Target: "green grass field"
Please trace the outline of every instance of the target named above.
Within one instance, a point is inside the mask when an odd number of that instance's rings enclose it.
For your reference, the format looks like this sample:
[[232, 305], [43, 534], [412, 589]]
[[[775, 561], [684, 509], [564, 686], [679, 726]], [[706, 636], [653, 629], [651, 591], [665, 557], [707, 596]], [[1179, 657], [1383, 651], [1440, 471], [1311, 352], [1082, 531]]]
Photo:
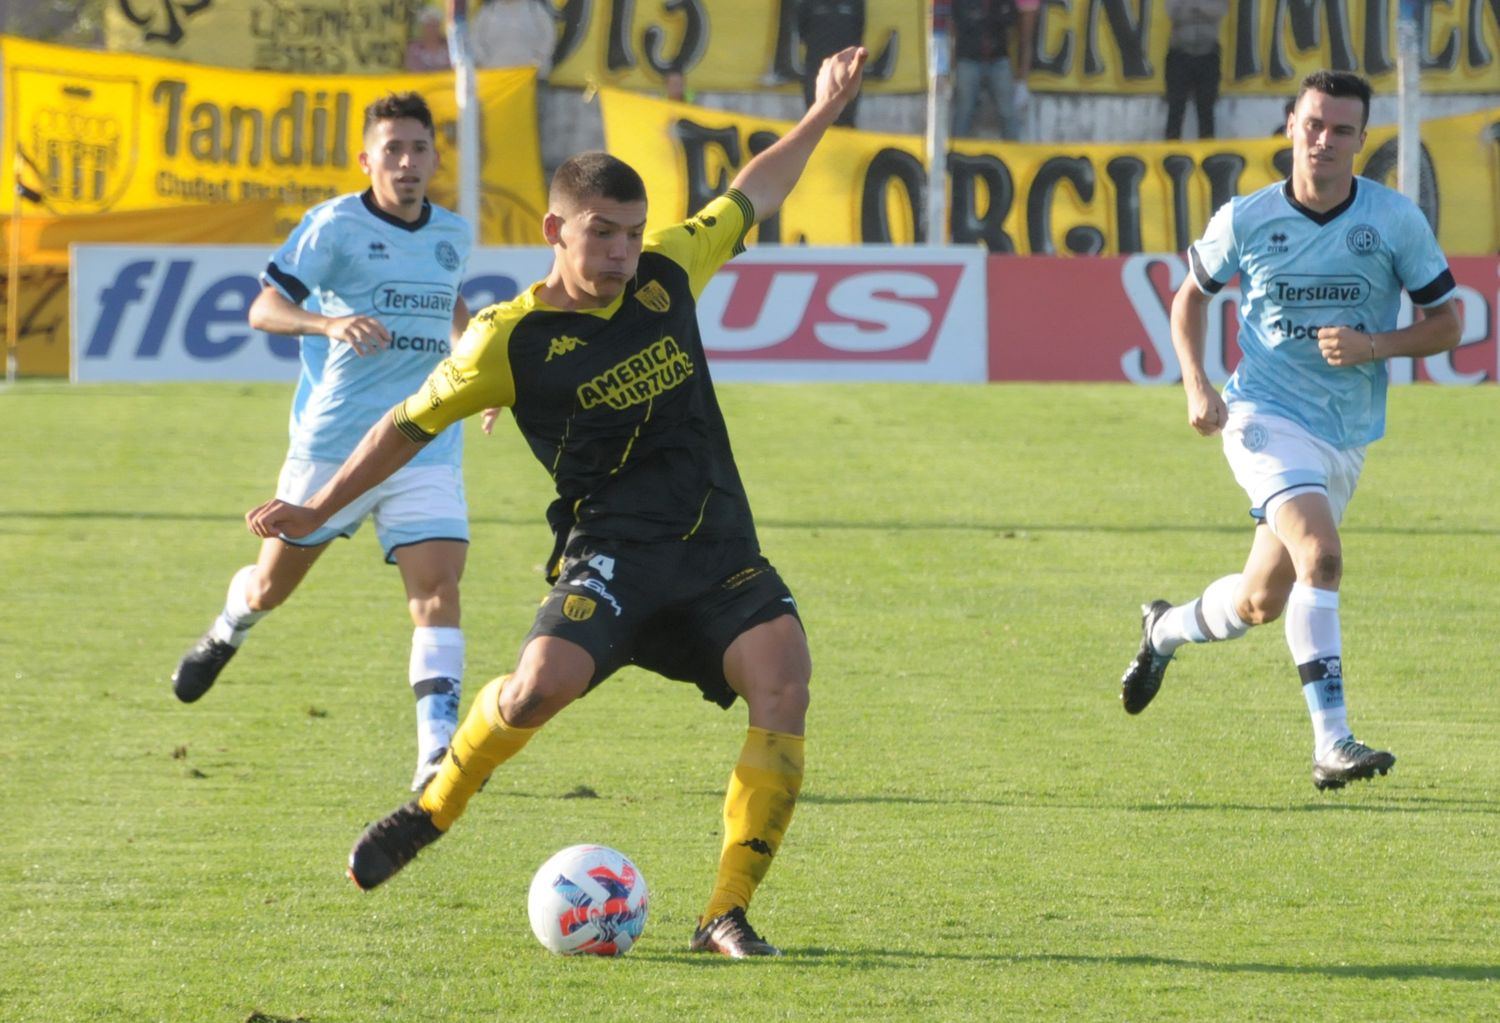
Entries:
[[[496, 775], [455, 830], [385, 888], [362, 895], [341, 874], [362, 825], [405, 800], [414, 754], [405, 603], [368, 530], [328, 553], [294, 601], [261, 624], [213, 692], [191, 707], [174, 701], [167, 676], [219, 609], [230, 574], [254, 555], [240, 515], [270, 494], [283, 451], [288, 388], [265, 386], [79, 387], [33, 382], [0, 393], [9, 428], [0, 444], [0, 794], [0, 1020], [123, 1021], [748, 1020], [1475, 1020], [1500, 1015], [1500, 476], [1494, 469], [1500, 390], [1399, 389], [1345, 525], [1344, 637], [1351, 719], [1361, 737], [1400, 755], [1392, 776], [1323, 795], [1310, 785], [1310, 725], [1278, 623], [1225, 646], [1183, 652], [1156, 703], [1138, 719], [1121, 713], [1116, 679], [1138, 643], [1137, 604], [1158, 595], [1181, 601], [1242, 563], [1250, 522], [1216, 445], [1186, 428], [1179, 390], [1097, 386], [724, 386], [721, 394], [768, 553], [798, 595], [816, 662], [804, 794], [786, 842], [750, 916], [787, 957], [743, 964], [684, 952], [714, 873], [723, 785], [744, 733], [743, 710], [721, 713], [683, 686], [627, 671], [564, 714]], [[545, 479], [508, 424], [491, 439], [470, 431], [466, 471], [475, 532], [464, 590], [469, 690], [510, 667], [543, 587]], [[651, 917], [640, 944], [622, 960], [558, 960], [532, 940], [524, 906], [531, 872], [557, 848], [583, 840], [615, 845], [633, 856], [652, 886]]]

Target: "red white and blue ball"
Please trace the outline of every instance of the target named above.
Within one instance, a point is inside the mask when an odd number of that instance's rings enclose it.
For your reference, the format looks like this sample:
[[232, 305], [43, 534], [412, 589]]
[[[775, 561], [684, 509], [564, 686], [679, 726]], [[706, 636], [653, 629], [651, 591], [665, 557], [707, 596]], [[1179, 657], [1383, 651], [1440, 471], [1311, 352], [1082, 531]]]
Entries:
[[532, 930], [543, 946], [556, 954], [615, 956], [624, 954], [638, 940], [644, 928], [648, 909], [648, 889], [644, 878], [628, 856], [610, 847], [588, 844], [568, 847], [555, 854], [537, 870], [530, 887], [528, 907]]

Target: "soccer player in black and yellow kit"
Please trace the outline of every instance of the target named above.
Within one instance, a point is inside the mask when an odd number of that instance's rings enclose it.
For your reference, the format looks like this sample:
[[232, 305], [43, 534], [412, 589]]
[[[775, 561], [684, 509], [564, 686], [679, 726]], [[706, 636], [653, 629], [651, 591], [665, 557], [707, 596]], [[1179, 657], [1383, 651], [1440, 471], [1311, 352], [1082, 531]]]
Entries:
[[452, 827], [484, 780], [553, 716], [627, 663], [696, 684], [705, 698], [727, 708], [740, 696], [748, 707], [748, 733], [726, 792], [724, 841], [714, 888], [689, 947], [737, 957], [780, 954], [753, 930], [744, 914], [789, 825], [803, 776], [803, 736], [812, 663], [792, 595], [761, 551], [712, 384], [696, 317], [696, 299], [717, 268], [739, 251], [750, 227], [779, 210], [824, 133], [858, 92], [867, 52], [853, 46], [824, 61], [816, 101], [793, 130], [742, 168], [728, 191], [686, 222], [646, 236], [646, 187], [633, 169], [602, 152], [565, 161], [554, 176], [542, 230], [555, 255], [551, 272], [526, 292], [477, 315], [456, 349], [418, 391], [372, 428], [335, 477], [303, 507], [272, 500], [246, 515], [258, 536], [303, 535], [405, 462], [448, 425], [487, 408], [509, 407], [532, 450], [554, 478], [557, 494], [547, 513], [557, 541], [549, 569], [554, 586], [537, 615], [516, 668], [478, 693], [437, 774], [418, 798], [368, 827], [350, 853], [350, 876], [362, 890], [381, 884]]

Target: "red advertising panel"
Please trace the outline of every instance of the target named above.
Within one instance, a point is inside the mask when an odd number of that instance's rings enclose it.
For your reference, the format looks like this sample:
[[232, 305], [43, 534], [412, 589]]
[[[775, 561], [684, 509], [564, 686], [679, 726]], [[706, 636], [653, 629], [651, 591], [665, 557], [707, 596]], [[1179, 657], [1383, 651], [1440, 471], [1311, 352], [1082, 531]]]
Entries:
[[[991, 256], [988, 263], [990, 380], [1027, 381], [1119, 381], [1143, 384], [1178, 383], [1180, 375], [1170, 339], [1169, 313], [1171, 297], [1187, 273], [1183, 256], [1142, 254], [1124, 257], [1033, 257]], [[1500, 380], [1500, 344], [1497, 340], [1497, 317], [1500, 313], [1500, 259], [1487, 257], [1453, 257], [1449, 262], [1459, 286], [1463, 330], [1457, 350], [1423, 359], [1391, 359], [1390, 371], [1392, 383], [1426, 380], [1449, 385], [1469, 385]], [[1204, 362], [1215, 381], [1225, 380], [1238, 362], [1236, 306], [1240, 298], [1237, 279], [1211, 301]], [[1413, 309], [1404, 297], [1399, 323], [1410, 323]]]

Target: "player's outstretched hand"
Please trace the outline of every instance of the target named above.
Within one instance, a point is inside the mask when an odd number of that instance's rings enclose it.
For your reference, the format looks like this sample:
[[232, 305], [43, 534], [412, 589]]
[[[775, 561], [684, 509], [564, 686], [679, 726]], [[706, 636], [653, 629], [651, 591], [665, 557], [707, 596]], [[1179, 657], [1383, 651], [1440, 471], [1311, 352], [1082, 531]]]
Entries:
[[861, 85], [863, 68], [868, 58], [868, 50], [861, 46], [852, 46], [844, 49], [826, 58], [819, 70], [815, 91], [816, 101], [831, 104], [840, 113], [857, 94]]
[[483, 409], [482, 416], [482, 430], [485, 435], [491, 435], [494, 425], [500, 414], [501, 410], [500, 406]]
[[353, 315], [333, 319], [330, 324], [326, 336], [333, 340], [346, 342], [351, 345], [357, 355], [364, 356], [388, 347], [391, 340], [390, 334], [384, 325], [376, 318], [364, 315]]
[[1320, 353], [1329, 365], [1339, 367], [1352, 366], [1375, 361], [1376, 353], [1373, 335], [1361, 330], [1345, 326], [1324, 326], [1319, 329], [1317, 341]]
[[323, 523], [318, 513], [308, 508], [273, 499], [247, 512], [245, 517], [249, 531], [262, 538], [271, 538], [283, 535], [293, 539], [307, 536]]
[[1222, 430], [1227, 420], [1227, 407], [1220, 394], [1211, 387], [1190, 388], [1188, 395], [1188, 420], [1194, 430], [1203, 436], [1211, 436]]

